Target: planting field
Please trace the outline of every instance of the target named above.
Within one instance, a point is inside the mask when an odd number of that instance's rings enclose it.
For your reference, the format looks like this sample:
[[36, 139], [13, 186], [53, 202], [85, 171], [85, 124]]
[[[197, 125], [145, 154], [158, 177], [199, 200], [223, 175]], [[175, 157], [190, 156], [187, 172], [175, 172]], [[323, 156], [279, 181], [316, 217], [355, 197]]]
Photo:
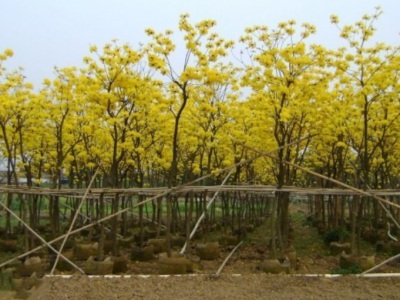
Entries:
[[[146, 261], [129, 260], [127, 270], [113, 277], [95, 276], [84, 276], [75, 271], [60, 271], [56, 269], [54, 277], [46, 277], [30, 283], [33, 287], [28, 291], [21, 289], [16, 292], [6, 291], [0, 292], [0, 299], [9, 299], [13, 297], [35, 299], [186, 299], [342, 299], [354, 298], [363, 299], [398, 299], [400, 277], [368, 278], [358, 278], [353, 275], [332, 278], [324, 277], [308, 277], [303, 274], [321, 274], [338, 273], [345, 271], [339, 268], [339, 256], [330, 254], [329, 248], [324, 242], [317, 229], [304, 219], [293, 226], [295, 238], [293, 244], [297, 254], [295, 267], [290, 270], [290, 274], [267, 275], [262, 268], [263, 261], [271, 256], [271, 249], [266, 238], [267, 225], [263, 224], [252, 232], [247, 234], [242, 245], [235, 251], [218, 278], [214, 276], [224, 260], [233, 249], [234, 245], [219, 245], [220, 252], [217, 259], [209, 260], [201, 260], [188, 275], [159, 275], [159, 254]], [[376, 271], [395, 274], [400, 272], [400, 265], [396, 261]], [[302, 207], [296, 206], [292, 208], [293, 217], [300, 215]], [[375, 257], [377, 263], [389, 256], [383, 254]], [[374, 248], [365, 243], [365, 251], [373, 252]], [[87, 262], [83, 261], [75, 261], [83, 269]], [[192, 247], [188, 252], [196, 254], [196, 248]], [[59, 275], [73, 275], [69, 278], [63, 278]], [[180, 247], [173, 247], [177, 251]], [[30, 280], [25, 278], [25, 282]]]

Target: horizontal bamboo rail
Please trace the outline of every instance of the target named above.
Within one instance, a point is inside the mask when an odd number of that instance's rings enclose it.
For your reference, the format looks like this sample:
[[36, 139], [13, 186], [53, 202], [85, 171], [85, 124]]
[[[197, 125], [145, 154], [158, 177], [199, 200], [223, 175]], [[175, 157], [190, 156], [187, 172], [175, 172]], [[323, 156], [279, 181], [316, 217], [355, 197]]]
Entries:
[[[221, 187], [220, 185], [213, 186], [186, 186], [175, 191], [170, 191], [167, 187], [147, 188], [106, 189], [102, 188], [92, 188], [85, 199], [97, 199], [102, 193], [107, 199], [107, 196], [111, 198], [117, 193], [121, 196], [134, 196], [139, 195], [154, 196], [168, 192], [177, 195], [185, 194], [189, 192], [207, 192], [211, 193], [220, 192], [237, 192], [269, 194], [273, 195], [277, 192], [289, 192], [295, 195], [303, 196], [310, 195], [336, 195], [347, 196], [358, 195], [361, 193], [355, 190], [335, 188], [321, 188], [284, 186], [278, 189], [276, 186], [268, 185], [225, 185]], [[75, 198], [81, 198], [84, 196], [86, 189], [70, 189], [68, 188], [58, 189], [31, 187], [0, 186], [0, 194], [4, 193], [23, 194], [49, 196], [57, 196]], [[381, 189], [379, 190], [368, 190], [368, 196], [372, 195], [379, 196], [400, 196], [400, 189]]]

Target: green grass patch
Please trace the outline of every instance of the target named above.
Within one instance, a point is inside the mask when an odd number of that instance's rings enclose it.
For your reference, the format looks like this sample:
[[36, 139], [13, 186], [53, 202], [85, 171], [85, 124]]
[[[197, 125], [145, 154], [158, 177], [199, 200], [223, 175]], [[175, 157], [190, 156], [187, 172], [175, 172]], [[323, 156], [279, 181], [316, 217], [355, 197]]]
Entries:
[[329, 248], [324, 244], [322, 236], [318, 234], [316, 228], [310, 226], [305, 223], [301, 224], [297, 224], [294, 229], [294, 246], [296, 250], [298, 256], [306, 257], [311, 255], [309, 254], [318, 254], [322, 256], [329, 256], [330, 254]]
[[338, 268], [331, 270], [331, 274], [338, 274], [345, 275], [358, 274], [362, 273], [361, 267], [358, 265], [354, 265], [348, 268]]

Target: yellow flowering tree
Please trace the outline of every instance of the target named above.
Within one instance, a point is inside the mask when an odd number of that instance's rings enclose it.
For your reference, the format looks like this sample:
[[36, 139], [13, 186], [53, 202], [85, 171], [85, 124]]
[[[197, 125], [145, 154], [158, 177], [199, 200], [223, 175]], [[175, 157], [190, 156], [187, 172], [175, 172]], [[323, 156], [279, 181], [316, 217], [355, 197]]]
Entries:
[[181, 72], [173, 65], [171, 56], [172, 56], [176, 47], [172, 40], [172, 31], [168, 30], [163, 33], [156, 33], [151, 29], [147, 29], [146, 33], [150, 36], [152, 40], [148, 45], [147, 54], [149, 65], [168, 78], [169, 82], [167, 89], [169, 104], [168, 108], [174, 119], [172, 142], [172, 157], [169, 178], [169, 186], [175, 186], [178, 172], [178, 150], [179, 130], [181, 118], [186, 107], [195, 94], [198, 94], [198, 86], [211, 86], [219, 83], [223, 83], [227, 80], [227, 75], [221, 67], [217, 67], [219, 59], [227, 55], [227, 50], [233, 46], [233, 42], [222, 39], [217, 34], [210, 31], [217, 23], [212, 20], [207, 20], [201, 21], [194, 25], [189, 22], [189, 15], [185, 14], [180, 16], [179, 26], [179, 30], [183, 32], [186, 48], [186, 52]]
[[[314, 45], [310, 46], [306, 45], [306, 39], [315, 32], [315, 27], [309, 24], [303, 24], [301, 33], [296, 34], [296, 21], [287, 21], [279, 24], [276, 29], [271, 30], [263, 26], [256, 26], [246, 30], [246, 35], [240, 39], [246, 46], [250, 61], [247, 65], [242, 81], [243, 86], [248, 86], [253, 90], [248, 103], [254, 109], [263, 112], [262, 116], [265, 125], [264, 134], [266, 139], [271, 138], [275, 141], [275, 147], [280, 147], [276, 155], [276, 166], [273, 170], [278, 188], [295, 183], [297, 170], [288, 166], [285, 161], [301, 163], [311, 138], [316, 109], [328, 86], [329, 78], [323, 68], [325, 64], [324, 56], [326, 51], [322, 46]], [[285, 249], [289, 244], [289, 195], [285, 193], [277, 193], [278, 204], [277, 209], [278, 225], [277, 230], [280, 247]], [[285, 147], [286, 144], [295, 142], [306, 137], [306, 141], [297, 144], [291, 147]]]
[[[77, 69], [73, 67], [60, 69], [56, 68], [56, 78], [52, 80], [48, 79], [44, 80], [44, 86], [40, 94], [42, 110], [42, 116], [44, 119], [44, 123], [40, 128], [41, 141], [40, 158], [45, 161], [43, 168], [51, 176], [51, 184], [53, 188], [60, 188], [65, 175], [65, 170], [67, 170], [72, 160], [72, 151], [82, 140], [82, 136], [80, 132], [76, 130], [78, 120], [76, 112], [78, 111], [80, 106], [78, 94], [76, 91], [77, 83]], [[60, 200], [58, 196], [51, 196], [49, 200], [49, 214], [53, 237], [60, 233]]]
[[[379, 7], [374, 15], [364, 15], [361, 20], [353, 25], [339, 26], [339, 19], [336, 15], [331, 17], [331, 21], [340, 29], [341, 35], [348, 43], [349, 48], [342, 47], [331, 51], [326, 57], [329, 68], [333, 73], [330, 85], [330, 91], [318, 111], [320, 135], [311, 142], [307, 157], [307, 162], [311, 168], [332, 178], [363, 188], [374, 187], [374, 188], [395, 187], [396, 177], [392, 170], [396, 169], [392, 155], [396, 155], [398, 119], [398, 101], [396, 101], [398, 90], [398, 58], [397, 49], [388, 46], [381, 43], [370, 45], [370, 40], [375, 31], [374, 24], [382, 12]], [[338, 217], [344, 201], [337, 201], [337, 197], [328, 197], [329, 212], [335, 214], [328, 217], [329, 226], [339, 227], [339, 218], [343, 220], [345, 216]], [[311, 184], [327, 187], [334, 186], [331, 182], [313, 178]], [[364, 203], [356, 198], [354, 211], [360, 211]], [[323, 198], [319, 201], [315, 201], [316, 211], [321, 211]], [[374, 202], [374, 211], [383, 212], [378, 205]], [[379, 213], [375, 215], [375, 219], [379, 219]], [[362, 219], [360, 213], [357, 218]]]
[[182, 133], [180, 155], [180, 163], [184, 178], [183, 182], [192, 180], [196, 176], [202, 176], [234, 164], [229, 137], [225, 134], [229, 134], [230, 113], [229, 108], [238, 96], [237, 88], [235, 87], [237, 74], [236, 68], [230, 65], [217, 65], [216, 68], [220, 68], [219, 73], [220, 81], [210, 81], [205, 85], [199, 86], [195, 91], [193, 88], [192, 97], [193, 101], [188, 104], [187, 113], [182, 120]]
[[[2, 109], [0, 111], [0, 151], [6, 160], [6, 184], [10, 185], [12, 184], [19, 185], [20, 171], [21, 165], [29, 184], [28, 185], [32, 186], [31, 160], [30, 153], [26, 152], [26, 145], [33, 140], [29, 135], [30, 130], [34, 114], [30, 109], [30, 104], [33, 86], [29, 83], [25, 82], [22, 70], [17, 70], [9, 73], [3, 65], [3, 62], [13, 55], [12, 50], [6, 49], [0, 56], [0, 101]], [[11, 233], [11, 222], [10, 214], [6, 213], [6, 232]], [[13, 196], [11, 192], [7, 196], [7, 206], [11, 207]], [[25, 220], [27, 210], [24, 201], [23, 210], [23, 217]]]
[[[358, 170], [362, 173], [357, 174], [360, 187], [366, 188], [371, 182], [370, 174], [371, 168], [371, 163], [378, 149], [376, 141], [385, 139], [382, 135], [386, 131], [385, 127], [389, 124], [393, 124], [392, 118], [398, 118], [397, 114], [388, 116], [388, 106], [393, 106], [393, 100], [392, 91], [397, 89], [393, 86], [397, 81], [396, 65], [391, 63], [398, 50], [382, 43], [378, 43], [371, 46], [368, 45], [376, 30], [375, 23], [383, 11], [378, 6], [374, 15], [364, 15], [361, 20], [352, 25], [339, 26], [339, 18], [336, 16], [331, 16], [331, 22], [335, 24], [340, 30], [340, 35], [344, 40], [348, 42], [349, 50], [345, 51], [342, 60], [338, 60], [337, 69], [341, 76], [341, 80], [351, 87], [353, 94], [347, 95], [353, 99], [354, 105], [359, 113], [360, 118], [353, 118], [359, 125], [359, 130], [354, 132], [361, 132], [362, 134], [353, 138], [352, 147], [358, 154], [357, 162]], [[375, 136], [375, 132], [382, 136], [379, 137]], [[374, 120], [379, 123], [372, 124]]]
[[0, 74], [1, 78], [0, 87], [0, 101], [2, 108], [0, 115], [1, 138], [2, 154], [6, 157], [7, 173], [7, 184], [12, 184], [12, 179], [16, 183], [18, 183], [16, 165], [16, 161], [18, 145], [18, 136], [15, 129], [16, 125], [16, 118], [20, 111], [18, 107], [18, 99], [16, 95], [21, 88], [21, 83], [23, 77], [21, 73], [17, 71], [9, 73], [3, 65], [4, 61], [13, 56], [13, 51], [7, 48], [0, 56]]
[[96, 58], [86, 57], [88, 84], [88, 100], [91, 114], [87, 117], [97, 119], [98, 127], [90, 128], [90, 121], [85, 127], [85, 147], [92, 161], [99, 165], [102, 169], [104, 174], [104, 186], [121, 187], [130, 174], [140, 175], [135, 180], [139, 185], [143, 185], [143, 177], [146, 166], [144, 157], [150, 153], [146, 151], [156, 143], [155, 128], [157, 124], [157, 106], [162, 101], [161, 83], [153, 79], [146, 73], [144, 65], [141, 61], [143, 52], [134, 50], [127, 44], [121, 46], [115, 42], [104, 45], [101, 53], [95, 46], [91, 47], [91, 52], [95, 54]]
[[76, 90], [77, 84], [77, 69], [71, 66], [70, 68], [56, 69], [56, 73], [57, 77], [53, 80], [45, 80], [42, 92], [42, 104], [44, 108], [43, 114], [46, 114], [45, 127], [43, 134], [47, 138], [45, 151], [46, 169], [49, 173], [52, 179], [52, 184], [54, 188], [60, 188], [64, 174], [64, 169], [67, 169], [72, 158], [71, 153], [78, 143], [82, 142], [82, 137], [80, 132], [75, 130], [77, 126], [77, 112], [80, 108], [79, 98]]
[[[166, 91], [168, 105], [168, 109], [173, 118], [173, 126], [171, 150], [172, 155], [168, 179], [168, 188], [177, 185], [179, 144], [180, 134], [179, 130], [183, 114], [188, 104], [196, 93], [198, 86], [205, 86], [224, 81], [224, 76], [221, 72], [221, 69], [215, 67], [220, 58], [227, 55], [227, 50], [233, 46], [233, 42], [224, 40], [215, 33], [210, 31], [217, 23], [212, 20], [206, 20], [193, 24], [189, 23], [189, 14], [185, 14], [180, 16], [179, 26], [179, 30], [182, 31], [185, 43], [186, 52], [181, 70], [177, 69], [172, 62], [172, 57], [176, 47], [172, 40], [173, 31], [167, 30], [162, 33], [157, 33], [151, 29], [147, 29], [146, 32], [151, 39], [147, 47], [147, 57], [149, 65], [153, 68], [158, 71], [168, 79]], [[168, 224], [167, 229], [167, 240], [169, 241], [171, 226], [171, 197], [167, 202], [167, 214]], [[168, 255], [170, 255], [170, 247], [168, 241]]]

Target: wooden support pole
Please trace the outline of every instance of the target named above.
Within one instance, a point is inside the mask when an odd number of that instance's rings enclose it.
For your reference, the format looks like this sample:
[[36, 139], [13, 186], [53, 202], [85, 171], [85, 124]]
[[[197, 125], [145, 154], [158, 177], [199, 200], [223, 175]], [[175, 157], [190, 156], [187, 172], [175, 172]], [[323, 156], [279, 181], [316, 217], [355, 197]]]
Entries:
[[98, 169], [96, 169], [95, 173], [92, 177], [90, 182], [86, 190], [84, 195], [81, 200], [76, 211], [73, 219], [71, 223], [68, 231], [66, 234], [58, 251], [56, 251], [57, 255], [55, 262], [51, 270], [50, 275], [53, 275], [54, 272], [60, 256], [66, 242], [68, 238], [69, 237], [75, 223], [80, 213], [81, 208], [86, 198], [90, 191], [90, 189], [97, 175], [98, 171]]
[[[51, 250], [57, 253], [58, 251], [47, 242], [39, 235], [25, 222], [1, 201], [0, 200], [0, 205], [8, 212], [14, 217], [18, 220], [36, 237], [42, 242], [44, 243], [44, 246], [41, 246], [39, 249], [43, 248], [45, 246], [49, 247]], [[79, 267], [63, 255], [60, 253], [58, 253], [63, 259], [76, 269], [83, 274], [85, 274], [85, 272]], [[26, 256], [30, 254], [31, 253], [29, 250], [28, 254], [20, 256], [12, 260], [13, 261], [19, 258], [25, 257]], [[1, 268], [4, 264], [1, 264], [0, 267]]]
[[243, 241], [242, 241], [240, 242], [239, 242], [226, 258], [221, 265], [217, 271], [213, 276], [215, 277], [219, 277], [220, 274], [228, 261], [239, 247], [242, 245]]

